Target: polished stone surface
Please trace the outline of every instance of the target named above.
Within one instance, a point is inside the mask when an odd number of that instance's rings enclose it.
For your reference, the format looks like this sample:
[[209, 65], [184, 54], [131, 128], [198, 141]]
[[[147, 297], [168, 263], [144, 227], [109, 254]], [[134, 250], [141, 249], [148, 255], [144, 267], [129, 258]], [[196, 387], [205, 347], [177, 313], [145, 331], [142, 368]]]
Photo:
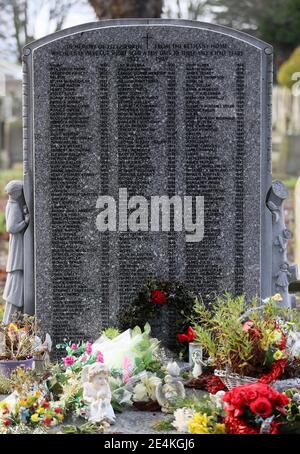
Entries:
[[[43, 39], [25, 47], [25, 87], [26, 147], [25, 151], [27, 204], [34, 220], [34, 256], [32, 261], [27, 253], [27, 278], [25, 273], [27, 306], [35, 299], [36, 312], [43, 329], [51, 333], [56, 343], [68, 338], [74, 340], [95, 338], [103, 327], [117, 323], [118, 312], [132, 300], [149, 275], [184, 281], [207, 301], [226, 290], [238, 294], [245, 292], [249, 298], [259, 293], [264, 297], [271, 293], [271, 214], [264, 204], [271, 183], [270, 164], [270, 113], [272, 50], [268, 45], [249, 36], [221, 27], [186, 21], [142, 20], [105, 22], [77, 27]], [[118, 198], [120, 188], [127, 188], [129, 197], [139, 194], [147, 199], [158, 195], [204, 196], [204, 239], [200, 242], [186, 242], [186, 232], [99, 232], [95, 226], [99, 211], [95, 205], [100, 194]], [[166, 338], [172, 330], [172, 314], [163, 321], [162, 330]], [[28, 270], [34, 265], [34, 284]], [[27, 245], [32, 244], [32, 236], [24, 240]]]

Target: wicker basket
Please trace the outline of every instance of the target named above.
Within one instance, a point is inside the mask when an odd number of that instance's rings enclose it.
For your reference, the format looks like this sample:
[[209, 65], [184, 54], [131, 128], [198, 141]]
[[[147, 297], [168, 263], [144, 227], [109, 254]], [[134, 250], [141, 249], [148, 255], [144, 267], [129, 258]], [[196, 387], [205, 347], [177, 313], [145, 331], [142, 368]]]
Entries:
[[[219, 377], [225, 386], [230, 390], [237, 386], [256, 383], [260, 379], [246, 376], [242, 376], [238, 374], [223, 370], [216, 370], [214, 371], [214, 375]], [[295, 388], [300, 389], [300, 377], [295, 378], [282, 380], [277, 380], [267, 384], [278, 390], [276, 391], [282, 392], [288, 389]]]
[[237, 386], [256, 383], [258, 380], [258, 378], [249, 377], [245, 376], [242, 376], [236, 373], [231, 373], [227, 371], [223, 370], [216, 370], [218, 369], [214, 370], [214, 375], [220, 378], [221, 380], [228, 389], [229, 390]]

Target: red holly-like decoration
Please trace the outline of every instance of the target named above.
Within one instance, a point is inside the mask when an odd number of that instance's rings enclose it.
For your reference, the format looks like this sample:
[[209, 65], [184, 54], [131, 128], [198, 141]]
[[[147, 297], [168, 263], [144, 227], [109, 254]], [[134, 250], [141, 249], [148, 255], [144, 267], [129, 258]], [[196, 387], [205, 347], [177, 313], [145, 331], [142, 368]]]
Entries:
[[163, 291], [159, 290], [152, 290], [151, 293], [151, 301], [152, 303], [162, 305], [166, 304], [167, 300], [166, 294]]
[[[258, 382], [253, 384], [237, 386], [225, 394], [223, 398], [226, 413], [225, 424], [229, 433], [245, 434], [246, 433], [260, 433], [260, 429], [257, 425], [257, 418], [268, 418], [272, 416], [279, 417], [286, 414], [286, 407], [289, 403], [289, 398], [284, 394], [278, 392], [267, 384]], [[275, 421], [270, 426], [270, 433], [274, 434], [279, 432], [279, 421]]]
[[227, 388], [219, 377], [214, 375], [211, 375], [211, 376], [207, 378], [206, 386], [206, 390], [211, 394], [215, 394], [219, 391], [227, 391]]
[[[248, 422], [242, 419], [238, 419], [231, 416], [227, 416], [224, 420], [224, 423], [226, 427], [227, 433], [232, 434], [239, 435], [260, 434], [260, 429], [259, 427], [255, 427], [247, 423]], [[270, 424], [270, 429], [269, 434], [278, 434], [280, 433], [279, 428], [280, 424], [274, 421]]]
[[260, 433], [260, 429], [258, 427], [254, 427], [250, 425], [245, 421], [241, 419], [238, 419], [232, 416], [228, 416], [224, 419], [224, 423], [226, 428], [227, 433], [232, 434], [248, 435], [249, 434], [258, 434]]
[[180, 343], [191, 342], [193, 342], [196, 338], [196, 333], [193, 329], [192, 327], [188, 327], [187, 334], [177, 334], [177, 338]]
[[287, 363], [287, 359], [282, 359], [276, 361], [272, 364], [270, 372], [261, 376], [259, 379], [259, 382], [262, 383], [268, 384], [280, 378], [283, 374]]

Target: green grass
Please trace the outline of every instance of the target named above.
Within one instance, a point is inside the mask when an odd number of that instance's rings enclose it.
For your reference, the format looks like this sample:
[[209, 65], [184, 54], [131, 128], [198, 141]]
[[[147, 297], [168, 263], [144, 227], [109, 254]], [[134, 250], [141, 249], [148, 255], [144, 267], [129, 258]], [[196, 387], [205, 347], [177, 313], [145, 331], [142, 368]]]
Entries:
[[0, 197], [4, 197], [6, 195], [4, 189], [8, 182], [12, 180], [23, 180], [23, 165], [21, 164], [16, 164], [12, 169], [6, 170], [1, 170], [0, 173]]
[[297, 177], [292, 176], [290, 177], [289, 177], [283, 180], [283, 182], [288, 189], [293, 190], [294, 190], [297, 182]]
[[7, 232], [6, 231], [5, 217], [5, 213], [1, 211], [0, 212], [0, 234], [3, 233]]
[[5, 306], [2, 304], [0, 304], [0, 322], [2, 321], [4, 313]]

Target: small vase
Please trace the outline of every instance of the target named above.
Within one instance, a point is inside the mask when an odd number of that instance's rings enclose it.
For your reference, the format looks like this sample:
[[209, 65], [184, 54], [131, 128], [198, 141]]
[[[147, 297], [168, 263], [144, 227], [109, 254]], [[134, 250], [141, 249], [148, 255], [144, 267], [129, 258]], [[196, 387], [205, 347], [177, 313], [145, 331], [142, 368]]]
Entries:
[[33, 358], [28, 358], [30, 359], [22, 360], [0, 360], [0, 375], [2, 375], [8, 378], [10, 377], [12, 373], [16, 370], [17, 367], [22, 367], [31, 369], [33, 365]]

